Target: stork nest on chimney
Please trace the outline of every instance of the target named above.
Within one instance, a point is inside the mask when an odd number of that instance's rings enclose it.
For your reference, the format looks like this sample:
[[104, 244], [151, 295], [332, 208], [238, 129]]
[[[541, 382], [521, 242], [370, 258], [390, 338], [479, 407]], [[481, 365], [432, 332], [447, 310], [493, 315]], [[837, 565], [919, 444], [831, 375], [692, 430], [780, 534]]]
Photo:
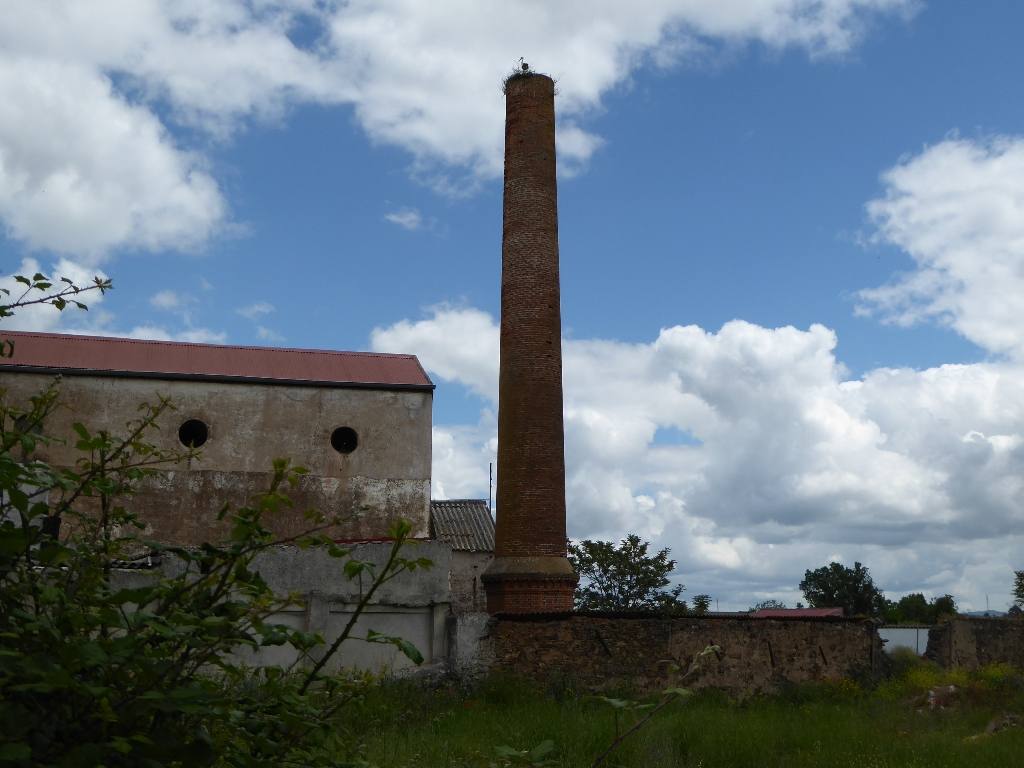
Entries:
[[[513, 81], [541, 75], [551, 77], [546, 73], [538, 72], [531, 69], [525, 64], [525, 68], [515, 69], [502, 80], [502, 93], [506, 95], [508, 84]], [[557, 86], [556, 93], [557, 95]]]

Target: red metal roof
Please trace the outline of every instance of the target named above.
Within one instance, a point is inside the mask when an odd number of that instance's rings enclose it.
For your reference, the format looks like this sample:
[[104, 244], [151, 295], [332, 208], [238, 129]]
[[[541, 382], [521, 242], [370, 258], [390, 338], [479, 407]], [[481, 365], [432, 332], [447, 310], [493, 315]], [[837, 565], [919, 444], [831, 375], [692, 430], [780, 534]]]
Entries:
[[752, 613], [751, 616], [757, 618], [788, 618], [843, 617], [844, 613], [843, 608], [839, 607], [833, 608], [804, 608], [782, 609], [761, 609]]
[[433, 384], [414, 355], [218, 345], [34, 332], [3, 331], [1, 336], [14, 342], [13, 356], [0, 360], [0, 370], [57, 373], [68, 375], [113, 375], [165, 379], [207, 379], [304, 385], [423, 389], [433, 389]]

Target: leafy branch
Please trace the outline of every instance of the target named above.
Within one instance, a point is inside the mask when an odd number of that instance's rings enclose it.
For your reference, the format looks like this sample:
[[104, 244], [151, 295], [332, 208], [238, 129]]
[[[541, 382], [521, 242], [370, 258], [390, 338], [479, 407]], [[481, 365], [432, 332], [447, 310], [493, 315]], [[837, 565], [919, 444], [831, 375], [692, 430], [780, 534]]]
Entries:
[[[37, 271], [31, 278], [23, 275], [12, 275], [14, 281], [26, 287], [9, 303], [0, 304], [0, 318], [9, 317], [15, 314], [15, 310], [23, 309], [35, 305], [48, 304], [62, 312], [69, 304], [81, 310], [88, 310], [87, 305], [75, 297], [97, 290], [102, 294], [113, 288], [111, 280], [97, 276], [93, 277], [90, 285], [79, 286], [72, 279], [62, 276], [55, 279]], [[11, 289], [0, 287], [0, 293], [7, 297], [13, 296]]]
[[[641, 709], [647, 706], [651, 707], [649, 712], [643, 717], [637, 721], [628, 729], [620, 734], [618, 728], [616, 719], [616, 736], [606, 749], [596, 757], [590, 768], [596, 768], [604, 763], [611, 754], [630, 736], [645, 726], [649, 721], [673, 702], [692, 696], [692, 690], [676, 686], [662, 690], [660, 701], [655, 705], [642, 705], [636, 706], [633, 702], [615, 699], [603, 699], [616, 709]], [[719, 657], [722, 649], [716, 645], [709, 645], [693, 657], [687, 670], [679, 679], [679, 684], [699, 673], [708, 657], [712, 656]]]

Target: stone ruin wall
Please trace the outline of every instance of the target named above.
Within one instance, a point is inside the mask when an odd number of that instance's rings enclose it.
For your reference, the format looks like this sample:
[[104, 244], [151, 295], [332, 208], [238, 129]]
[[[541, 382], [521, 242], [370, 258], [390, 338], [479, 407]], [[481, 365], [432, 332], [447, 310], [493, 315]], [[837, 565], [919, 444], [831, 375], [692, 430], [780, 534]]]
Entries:
[[930, 632], [925, 657], [936, 662], [945, 668], [961, 668], [972, 670], [994, 663], [1008, 663], [1024, 669], [1024, 620], [1012, 618], [971, 618], [967, 619], [954, 619], [933, 627]]
[[[721, 656], [707, 660], [700, 675], [686, 682], [686, 686], [718, 688], [739, 696], [778, 690], [781, 685], [876, 676], [882, 672], [882, 646], [875, 626], [871, 621], [836, 619], [754, 619], [742, 617], [713, 617], [668, 619], [574, 615], [555, 618], [530, 617], [489, 619], [479, 614], [456, 618], [449, 635], [451, 662], [456, 674], [470, 678], [491, 672], [505, 672], [546, 682], [559, 678], [588, 689], [638, 688], [652, 691], [675, 684], [667, 660], [674, 659], [685, 669], [692, 656], [712, 644], [720, 646]], [[474, 632], [479, 644], [474, 648]]]

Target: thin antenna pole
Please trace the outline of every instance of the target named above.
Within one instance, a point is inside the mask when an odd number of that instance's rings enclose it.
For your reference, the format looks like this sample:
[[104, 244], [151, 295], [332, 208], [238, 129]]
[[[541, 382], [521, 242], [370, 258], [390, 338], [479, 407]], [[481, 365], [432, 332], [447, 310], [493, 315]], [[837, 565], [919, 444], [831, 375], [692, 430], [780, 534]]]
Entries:
[[492, 499], [493, 477], [493, 462], [489, 462], [489, 475], [488, 498], [488, 509], [493, 515]]

